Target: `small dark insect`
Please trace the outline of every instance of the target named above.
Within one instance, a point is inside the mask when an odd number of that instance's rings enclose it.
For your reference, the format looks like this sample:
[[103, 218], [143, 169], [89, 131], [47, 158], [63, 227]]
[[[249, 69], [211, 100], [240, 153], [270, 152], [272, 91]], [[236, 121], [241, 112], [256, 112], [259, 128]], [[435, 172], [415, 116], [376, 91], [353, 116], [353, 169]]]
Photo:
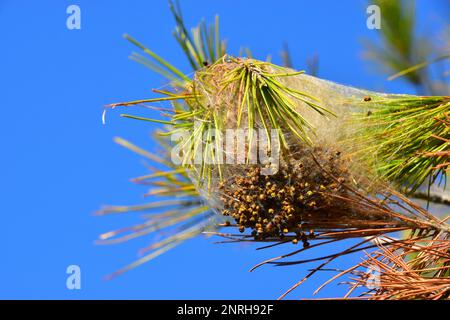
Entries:
[[208, 67], [209, 66], [209, 62], [207, 61], [203, 61], [203, 66]]
[[365, 96], [364, 99], [365, 102], [371, 101], [372, 100], [370, 96]]
[[369, 110], [367, 113], [367, 116], [371, 116], [372, 115], [372, 111]]

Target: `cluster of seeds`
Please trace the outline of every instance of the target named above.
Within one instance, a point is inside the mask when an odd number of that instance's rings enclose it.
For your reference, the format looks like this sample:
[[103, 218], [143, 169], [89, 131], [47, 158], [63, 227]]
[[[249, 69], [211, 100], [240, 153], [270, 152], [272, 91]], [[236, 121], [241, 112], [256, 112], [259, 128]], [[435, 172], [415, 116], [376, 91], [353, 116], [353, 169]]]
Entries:
[[[348, 208], [344, 208], [345, 204], [337, 199], [336, 195], [344, 196], [346, 191], [341, 185], [348, 177], [347, 171], [339, 152], [333, 149], [322, 149], [314, 148], [314, 155], [320, 166], [314, 161], [310, 153], [298, 153], [290, 157], [291, 161], [281, 164], [277, 173], [273, 175], [261, 175], [261, 167], [255, 166], [246, 167], [244, 174], [235, 175], [220, 184], [221, 200], [225, 204], [221, 213], [234, 219], [241, 233], [250, 228], [255, 239], [284, 239], [288, 234], [294, 243], [302, 242], [304, 246], [309, 246], [308, 239], [315, 237], [312, 229], [326, 221], [327, 217], [331, 214], [348, 212]], [[322, 222], [316, 224], [314, 220]]]

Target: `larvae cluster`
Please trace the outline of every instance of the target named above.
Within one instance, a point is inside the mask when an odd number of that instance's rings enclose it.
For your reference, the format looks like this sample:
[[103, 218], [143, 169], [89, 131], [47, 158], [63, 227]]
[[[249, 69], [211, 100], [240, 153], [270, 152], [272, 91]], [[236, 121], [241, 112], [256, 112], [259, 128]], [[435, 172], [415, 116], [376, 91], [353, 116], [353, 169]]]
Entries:
[[[342, 185], [349, 177], [348, 171], [339, 151], [333, 148], [315, 148], [311, 150], [298, 151], [290, 156], [288, 161], [284, 161], [275, 175], [261, 175], [261, 168], [256, 165], [245, 167], [244, 172], [238, 175], [233, 175], [219, 185], [223, 207], [222, 214], [233, 218], [241, 233], [251, 228], [251, 234], [257, 239], [284, 239], [288, 234], [294, 245], [300, 241], [305, 246], [309, 246], [308, 239], [314, 238], [314, 229], [325, 226], [328, 218], [336, 219], [336, 215], [343, 216], [352, 214], [345, 202], [339, 200], [340, 196], [345, 198], [347, 191]], [[312, 150], [315, 158], [314, 160], [311, 155]]]

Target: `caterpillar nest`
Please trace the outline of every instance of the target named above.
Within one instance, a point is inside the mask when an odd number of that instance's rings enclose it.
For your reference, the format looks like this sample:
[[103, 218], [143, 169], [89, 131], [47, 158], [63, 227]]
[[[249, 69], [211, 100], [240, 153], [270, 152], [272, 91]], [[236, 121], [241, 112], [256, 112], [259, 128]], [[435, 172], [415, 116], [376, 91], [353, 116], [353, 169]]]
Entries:
[[[375, 179], [369, 168], [353, 161], [348, 144], [342, 143], [352, 132], [345, 126], [346, 120], [355, 109], [349, 101], [349, 95], [355, 100], [366, 101], [368, 92], [342, 86], [255, 60], [235, 58], [228, 58], [203, 70], [197, 72], [189, 89], [193, 98], [185, 99], [191, 110], [202, 123], [206, 139], [202, 141], [202, 162], [190, 165], [190, 176], [208, 205], [219, 214], [231, 219], [224, 225], [237, 227], [241, 233], [249, 229], [250, 236], [257, 240], [302, 242], [305, 247], [319, 233], [322, 238], [336, 236], [336, 232], [345, 232], [346, 237], [359, 237], [374, 234], [382, 234], [388, 230], [398, 230], [418, 227], [422, 224], [415, 219], [416, 211], [399, 207], [397, 211], [392, 209], [398, 200], [390, 199], [398, 196], [390, 193], [390, 189]], [[243, 130], [245, 134], [245, 146], [239, 149], [233, 136], [231, 148], [219, 148], [224, 142], [231, 143], [226, 137], [226, 130]], [[272, 167], [274, 163], [265, 163], [255, 156], [255, 146], [263, 145], [263, 151], [275, 164], [276, 169], [270, 174], [262, 172]], [[191, 143], [183, 152], [184, 157], [192, 157], [198, 148], [190, 135]], [[244, 164], [224, 163], [223, 157], [239, 158], [245, 158]], [[211, 135], [205, 134], [209, 127], [203, 123], [209, 123], [218, 133]], [[278, 131], [275, 137], [269, 134], [270, 129]], [[272, 148], [278, 138], [279, 148]], [[376, 199], [381, 194], [386, 200]]]

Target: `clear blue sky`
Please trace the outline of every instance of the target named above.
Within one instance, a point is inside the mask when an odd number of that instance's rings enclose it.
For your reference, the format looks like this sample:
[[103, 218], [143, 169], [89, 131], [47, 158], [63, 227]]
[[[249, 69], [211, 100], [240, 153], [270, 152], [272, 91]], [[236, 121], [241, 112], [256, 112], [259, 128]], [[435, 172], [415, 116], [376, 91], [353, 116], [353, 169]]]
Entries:
[[[164, 80], [126, 57], [135, 49], [121, 37], [125, 33], [129, 33], [188, 72], [189, 67], [171, 35], [174, 24], [166, 1], [46, 0], [34, 1], [0, 0], [0, 27], [3, 45], [0, 52], [2, 169], [0, 184], [2, 228], [0, 234], [1, 261], [0, 268], [0, 298], [123, 298], [127, 299], [204, 298], [276, 298], [305, 273], [304, 267], [264, 268], [249, 274], [248, 269], [261, 260], [288, 251], [286, 247], [263, 252], [256, 252], [253, 246], [212, 244], [214, 239], [198, 238], [180, 246], [155, 260], [112, 281], [104, 281], [101, 277], [136, 259], [136, 251], [149, 242], [148, 238], [114, 246], [97, 246], [93, 244], [99, 233], [137, 222], [138, 216], [95, 217], [91, 214], [103, 204], [127, 204], [140, 203], [145, 189], [130, 183], [129, 178], [145, 173], [140, 158], [112, 143], [113, 136], [120, 136], [152, 149], [148, 124], [123, 119], [113, 112], [109, 113], [107, 126], [101, 124], [102, 106], [108, 103], [150, 97], [152, 87], [159, 87]], [[279, 52], [285, 40], [289, 43], [295, 66], [302, 68], [307, 57], [317, 53], [320, 60], [320, 76], [334, 81], [375, 90], [388, 90], [392, 92], [412, 92], [403, 82], [389, 83], [362, 59], [361, 38], [376, 38], [376, 31], [366, 29], [366, 0], [346, 1], [221, 1], [181, 1], [187, 25], [192, 27], [203, 17], [211, 21], [215, 13], [221, 14], [222, 34], [228, 39], [230, 51], [237, 53], [240, 46], [249, 46], [257, 57], [264, 58], [270, 53], [279, 62]], [[436, 32], [435, 26], [444, 1], [422, 1], [418, 5], [422, 32], [429, 34]], [[79, 292], [66, 290], [66, 266], [78, 264], [82, 271], [82, 288]], [[75, 3], [81, 7], [82, 30], [66, 29], [66, 7]], [[308, 283], [290, 297], [303, 297], [321, 282], [317, 279]], [[340, 289], [333, 287], [326, 294], [337, 295]]]

